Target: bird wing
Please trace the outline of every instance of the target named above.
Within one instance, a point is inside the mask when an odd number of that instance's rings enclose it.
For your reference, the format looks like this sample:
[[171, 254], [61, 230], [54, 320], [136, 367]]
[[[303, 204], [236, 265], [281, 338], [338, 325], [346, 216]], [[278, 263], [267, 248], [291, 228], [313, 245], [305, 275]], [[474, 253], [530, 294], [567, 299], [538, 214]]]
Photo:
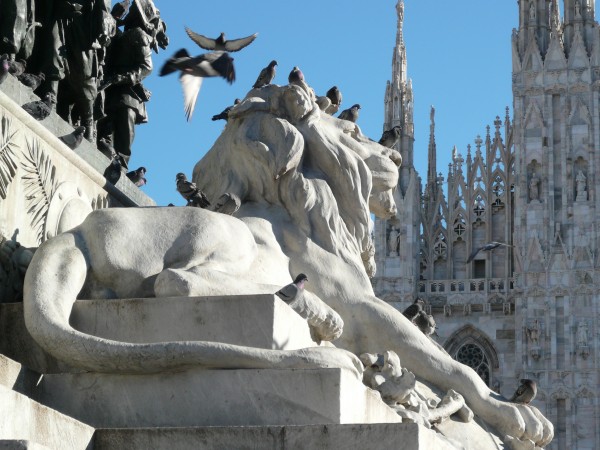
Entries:
[[467, 264], [471, 262], [474, 258], [482, 249], [482, 247], [480, 247], [476, 249], [472, 251], [472, 252], [469, 256], [466, 262]]
[[279, 290], [276, 294], [277, 295], [283, 300], [287, 302], [293, 300], [296, 296], [298, 292], [298, 288], [295, 284], [291, 283], [291, 284], [285, 286]]
[[238, 39], [226, 41], [225, 46], [225, 50], [231, 52], [238, 51], [247, 46], [254, 41], [258, 34], [258, 33], [253, 34], [253, 35]]
[[183, 72], [181, 72], [180, 79], [182, 86], [184, 97], [184, 107], [186, 118], [188, 121], [191, 119], [195, 106], [197, 99], [198, 94], [202, 84], [203, 78], [199, 76], [197, 76]]
[[514, 402], [516, 400], [520, 397], [526, 392], [527, 388], [527, 386], [523, 384], [517, 388], [517, 389], [510, 401]]
[[185, 30], [189, 37], [199, 46], [204, 49], [209, 50], [216, 50], [216, 40], [207, 37], [194, 32], [185, 26]]
[[262, 69], [254, 85], [254, 87], [264, 84], [268, 77], [268, 73], [269, 69], [270, 68], [266, 67]]

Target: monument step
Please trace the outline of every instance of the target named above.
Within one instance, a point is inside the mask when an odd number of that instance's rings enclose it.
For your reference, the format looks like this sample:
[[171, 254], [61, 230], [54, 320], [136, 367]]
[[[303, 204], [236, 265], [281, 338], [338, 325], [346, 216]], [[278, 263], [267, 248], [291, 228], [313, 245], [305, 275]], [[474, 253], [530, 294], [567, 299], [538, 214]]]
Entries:
[[7, 388], [28, 396], [29, 396], [35, 387], [41, 376], [40, 374], [33, 371], [13, 360], [1, 354], [0, 355], [0, 384]]
[[33, 442], [26, 440], [0, 440], [0, 450], [48, 450], [49, 448], [43, 445]]
[[89, 448], [93, 437], [94, 429], [89, 426], [39, 403], [24, 395], [9, 388], [3, 384], [0, 384], [0, 442], [5, 441], [5, 448], [0, 445], [0, 449], [13, 449], [27, 448], [36, 449], [45, 448], [65, 450], [69, 449], [76, 450], [83, 450]]
[[151, 448], [168, 448], [173, 450], [250, 449], [256, 450], [265, 449], [297, 450], [312, 449], [343, 450], [349, 449], [398, 448], [405, 450], [421, 450], [425, 449], [446, 450], [455, 450], [459, 448], [439, 434], [420, 425], [412, 423], [396, 423], [392, 424], [359, 424], [341, 425], [337, 424], [294, 426], [273, 426], [165, 428], [111, 429], [98, 429], [94, 437], [94, 450], [113, 450], [117, 449], [144, 450]]
[[36, 399], [42, 403], [97, 428], [184, 427], [208, 426], [289, 425], [369, 423], [392, 423], [401, 421], [399, 416], [382, 401], [378, 393], [369, 389], [352, 373], [343, 369], [321, 369], [213, 370], [191, 369], [183, 372], [139, 375], [123, 375], [92, 373], [44, 375], [38, 387]]
[[[73, 326], [84, 332], [109, 339], [138, 343], [202, 340], [261, 348], [290, 350], [318, 346], [311, 337], [308, 323], [274, 294], [262, 295], [126, 299], [98, 300], [81, 300], [76, 302], [70, 319]], [[21, 363], [41, 373], [77, 372], [78, 370], [56, 360], [42, 350], [29, 334], [24, 324], [22, 303], [0, 304], [0, 352]]]

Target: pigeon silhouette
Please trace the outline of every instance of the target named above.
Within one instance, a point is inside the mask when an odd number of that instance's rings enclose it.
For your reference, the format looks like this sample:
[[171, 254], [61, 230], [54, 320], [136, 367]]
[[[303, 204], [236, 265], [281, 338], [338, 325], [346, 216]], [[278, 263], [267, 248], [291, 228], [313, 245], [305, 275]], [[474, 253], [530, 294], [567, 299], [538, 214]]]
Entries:
[[41, 84], [45, 79], [45, 73], [40, 73], [37, 75], [30, 73], [23, 73], [17, 77], [21, 83], [35, 91]]
[[331, 99], [331, 104], [336, 106], [339, 107], [342, 103], [342, 94], [338, 88], [337, 86], [334, 86], [329, 89], [325, 95], [330, 101]]
[[296, 66], [295, 66], [290, 73], [288, 77], [288, 80], [289, 84], [293, 84], [304, 83], [304, 76], [301, 70]]
[[517, 389], [510, 400], [512, 402], [525, 404], [529, 404], [536, 396], [537, 392], [537, 385], [534, 380], [526, 379], [520, 379], [521, 385]]
[[401, 126], [394, 126], [392, 129], [384, 131], [380, 140], [379, 139], [379, 144], [389, 148], [393, 148], [398, 141], [401, 135]]
[[256, 81], [253, 86], [253, 88], [260, 88], [267, 85], [271, 84], [271, 83], [274, 78], [276, 74], [276, 70], [275, 68], [278, 64], [276, 60], [272, 60], [267, 67], [263, 68], [260, 73]]
[[283, 287], [278, 291], [275, 294], [285, 302], [289, 304], [293, 301], [296, 297], [304, 288], [304, 283], [309, 280], [306, 275], [302, 273], [298, 274], [293, 282]]
[[469, 256], [466, 262], [467, 264], [471, 262], [477, 255], [480, 251], [490, 251], [495, 249], [501, 246], [513, 247], [512, 245], [505, 243], [494, 241], [492, 241], [474, 250]]
[[184, 96], [184, 108], [187, 120], [191, 119], [203, 79], [207, 77], [214, 77], [219, 76], [225, 79], [231, 84], [235, 81], [235, 72], [233, 60], [228, 53], [220, 52], [207, 53], [192, 58], [185, 49], [181, 49], [163, 65], [159, 75], [164, 76], [180, 70], [180, 81], [182, 85]]
[[231, 105], [227, 107], [220, 113], [216, 115], [212, 116], [212, 121], [223, 120], [227, 121], [228, 119], [229, 113], [233, 108], [233, 107], [241, 102], [240, 98], [236, 98], [233, 105]]
[[195, 183], [188, 181], [186, 175], [182, 173], [178, 173], [176, 177], [176, 184], [177, 190], [187, 202], [187, 206], [191, 206], [203, 208], [210, 206], [210, 203], [205, 194], [196, 187]]
[[145, 167], [142, 166], [137, 169], [133, 171], [127, 172], [126, 175], [135, 186], [140, 187], [146, 184], [147, 182], [145, 175], [147, 171]]
[[235, 52], [240, 50], [252, 43], [257, 36], [258, 33], [242, 38], [231, 40], [227, 40], [223, 31], [218, 38], [213, 39], [194, 32], [186, 26], [185, 30], [189, 37], [199, 46], [204, 49], [209, 50], [216, 51]]
[[423, 309], [424, 302], [422, 299], [418, 298], [416, 300], [403, 311], [403, 315], [412, 322], [415, 320], [415, 319]]
[[43, 98], [42, 100], [35, 101], [24, 104], [22, 108], [37, 120], [41, 121], [47, 118], [51, 114], [53, 105], [55, 102], [55, 95], [49, 91]]
[[435, 333], [436, 327], [436, 323], [432, 315], [427, 314], [425, 311], [419, 311], [413, 322], [426, 336], [430, 336], [430, 335]]
[[86, 127], [82, 126], [78, 126], [72, 133], [59, 137], [67, 146], [73, 150], [75, 149], [82, 143], [85, 131], [86, 131]]
[[124, 167], [124, 162], [121, 156], [116, 153], [115, 152], [109, 165], [104, 172], [104, 176], [108, 181], [114, 185], [116, 185], [122, 174]]
[[359, 116], [359, 109], [362, 107], [358, 104], [354, 104], [351, 108], [342, 111], [338, 117], [340, 119], [347, 120], [356, 123], [357, 120]]

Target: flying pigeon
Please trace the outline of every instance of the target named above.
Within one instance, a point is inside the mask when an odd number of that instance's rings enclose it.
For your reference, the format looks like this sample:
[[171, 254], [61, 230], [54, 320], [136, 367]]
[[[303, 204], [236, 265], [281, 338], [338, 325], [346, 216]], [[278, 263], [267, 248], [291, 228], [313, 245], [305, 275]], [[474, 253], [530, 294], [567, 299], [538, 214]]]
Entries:
[[301, 292], [304, 288], [304, 283], [309, 280], [306, 275], [302, 273], [298, 274], [293, 282], [283, 287], [278, 291], [275, 294], [285, 302], [289, 304], [295, 299], [299, 292]]
[[422, 299], [418, 298], [416, 300], [403, 311], [403, 315], [411, 321], [411, 322], [414, 321], [417, 316], [423, 309], [424, 302]]
[[189, 37], [200, 47], [207, 50], [218, 51], [235, 52], [240, 50], [252, 43], [259, 33], [256, 33], [250, 36], [238, 39], [228, 40], [225, 37], [225, 33], [222, 32], [218, 38], [212, 39], [194, 32], [185, 26], [185, 30]]
[[342, 103], [342, 95], [337, 86], [334, 86], [328, 90], [326, 94], [326, 97], [330, 99], [331, 103], [339, 108], [339, 107]]
[[436, 327], [436, 323], [432, 315], [427, 314], [425, 311], [420, 311], [417, 315], [414, 320], [415, 325], [427, 336], [430, 336], [431, 334], [435, 334]]
[[223, 120], [227, 121], [229, 113], [233, 107], [241, 102], [240, 98], [236, 98], [233, 105], [231, 105], [227, 107], [220, 113], [212, 117], [212, 121]]
[[193, 113], [197, 98], [204, 77], [211, 77], [220, 76], [224, 78], [231, 84], [235, 81], [235, 72], [233, 60], [228, 53], [220, 52], [207, 53], [191, 58], [186, 49], [181, 49], [163, 65], [159, 75], [164, 76], [180, 70], [180, 81], [182, 85], [184, 96], [184, 107], [187, 120], [189, 121]]
[[37, 75], [30, 73], [23, 73], [17, 77], [20, 82], [35, 91], [41, 84], [45, 79], [45, 73], [40, 73]]
[[135, 186], [140, 187], [146, 184], [147, 182], [145, 175], [147, 171], [145, 167], [142, 166], [137, 169], [133, 171], [127, 172], [126, 175], [131, 181]]
[[394, 126], [392, 129], [384, 131], [380, 140], [379, 139], [379, 144], [392, 149], [397, 142], [401, 135], [401, 126]]
[[537, 391], [537, 385], [534, 380], [526, 379], [520, 379], [521, 385], [517, 389], [510, 400], [512, 402], [519, 403], [528, 404], [536, 397]]
[[505, 243], [494, 241], [492, 241], [476, 249], [471, 253], [466, 262], [467, 264], [471, 262], [480, 251], [490, 251], [495, 249], [499, 247], [500, 246], [504, 246], [513, 247], [512, 245]]
[[3, 59], [1, 60], [0, 71], [0, 85], [5, 81], [8, 76], [9, 70], [9, 63], [7, 59]]
[[303, 73], [302, 72], [297, 66], [295, 66], [290, 73], [288, 77], [288, 80], [289, 84], [294, 84], [303, 83], [305, 82]]
[[187, 202], [187, 206], [192, 206], [196, 207], [205, 208], [211, 205], [205, 194], [196, 187], [195, 183], [188, 181], [185, 174], [179, 172], [176, 177], [176, 184], [177, 190], [183, 197]]
[[357, 120], [359, 115], [359, 112], [358, 112], [361, 107], [359, 104], [355, 104], [349, 109], [347, 109], [343, 111], [342, 112], [338, 117], [340, 119], [347, 120], [356, 123]]
[[22, 108], [37, 120], [41, 121], [45, 119], [49, 116], [52, 111], [53, 104], [55, 103], [55, 96], [51, 91], [45, 94], [42, 100], [30, 102], [23, 105], [22, 104]]
[[275, 77], [276, 71], [275, 67], [278, 64], [276, 60], [272, 60], [267, 67], [263, 68], [260, 73], [253, 87], [254, 88], [260, 88], [264, 86], [269, 85]]
[[82, 143], [85, 131], [86, 131], [86, 127], [82, 126], [78, 126], [72, 133], [59, 137], [67, 146], [73, 150], [75, 149]]

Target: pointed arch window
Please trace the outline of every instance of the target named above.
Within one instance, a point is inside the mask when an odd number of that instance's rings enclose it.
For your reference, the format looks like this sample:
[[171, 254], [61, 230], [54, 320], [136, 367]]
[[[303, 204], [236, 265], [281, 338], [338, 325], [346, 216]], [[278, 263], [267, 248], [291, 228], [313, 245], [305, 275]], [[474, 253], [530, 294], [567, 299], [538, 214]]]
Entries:
[[483, 380], [488, 386], [490, 385], [491, 377], [490, 363], [483, 350], [481, 347], [474, 343], [467, 343], [460, 347], [454, 356], [456, 360], [472, 368]]
[[444, 347], [451, 356], [458, 361], [470, 367], [490, 386], [494, 383], [493, 375], [493, 371], [499, 369], [499, 362], [496, 351], [492, 342], [488, 336], [480, 330], [469, 324], [456, 331], [448, 340], [445, 344]]

